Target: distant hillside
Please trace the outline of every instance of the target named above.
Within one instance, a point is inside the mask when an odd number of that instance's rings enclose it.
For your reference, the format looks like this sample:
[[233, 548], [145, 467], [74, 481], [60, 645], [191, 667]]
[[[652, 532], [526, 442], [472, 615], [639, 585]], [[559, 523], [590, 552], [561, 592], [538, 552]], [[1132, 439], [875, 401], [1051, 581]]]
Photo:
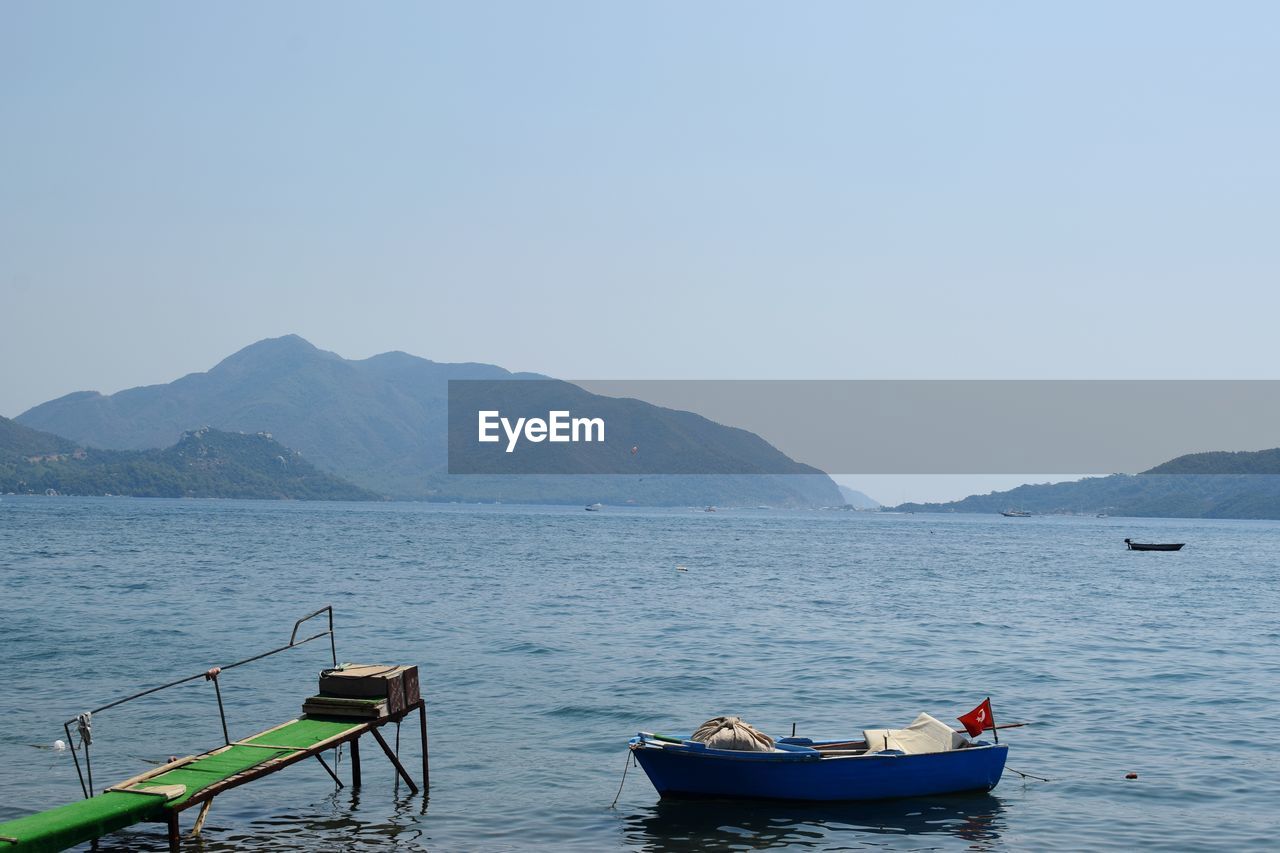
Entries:
[[874, 509], [880, 507], [881, 504], [860, 491], [842, 485], [838, 485], [839, 491], [845, 503], [857, 509]]
[[294, 335], [258, 342], [227, 358], [206, 373], [191, 374], [168, 384], [135, 388], [107, 396], [92, 392], [77, 392], [35, 407], [17, 418], [22, 424], [100, 447], [135, 449], [166, 447], [185, 431], [207, 425], [226, 431], [269, 432], [316, 465], [375, 492], [399, 498], [440, 500], [573, 503], [833, 505], [843, 503], [833, 481], [817, 470], [794, 462], [754, 434], [718, 424], [690, 413], [661, 408], [638, 401], [599, 397], [572, 386], [584, 405], [608, 411], [611, 432], [641, 436], [648, 460], [664, 450], [691, 454], [689, 470], [782, 470], [783, 474], [683, 476], [588, 476], [589, 470], [566, 470], [562, 476], [448, 476], [447, 397], [449, 379], [544, 378], [483, 364], [441, 364], [396, 351], [361, 360], [345, 360]]
[[[908, 503], [894, 508], [900, 511], [993, 513], [1013, 508], [1040, 514], [1062, 513], [1149, 517], [1280, 519], [1280, 477], [1260, 474], [1148, 473], [1137, 475], [1115, 475], [1054, 484], [1023, 485], [1008, 491], [972, 496], [950, 503]], [[1185, 469], [1187, 456], [1155, 467], [1151, 472]]]
[[203, 429], [184, 434], [175, 446], [162, 450], [126, 451], [85, 448], [58, 436], [34, 430], [0, 417], [0, 492], [26, 494], [103, 495], [107, 494], [146, 497], [204, 497], [323, 500], [376, 500], [379, 496], [318, 470], [296, 453], [265, 435], [243, 435]]
[[1280, 448], [1260, 451], [1222, 452], [1208, 452], [1183, 455], [1148, 470], [1143, 474], [1250, 475], [1269, 475], [1280, 474]]
[[59, 436], [33, 429], [22, 425], [11, 419], [0, 416], [0, 462], [8, 462], [38, 455], [74, 453], [78, 447], [75, 443]]

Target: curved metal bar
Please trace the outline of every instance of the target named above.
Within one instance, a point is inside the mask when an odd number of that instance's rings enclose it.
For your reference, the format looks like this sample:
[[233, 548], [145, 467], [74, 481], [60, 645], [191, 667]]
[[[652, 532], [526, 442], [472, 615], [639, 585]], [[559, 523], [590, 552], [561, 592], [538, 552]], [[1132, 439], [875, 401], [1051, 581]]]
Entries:
[[288, 645], [277, 648], [246, 659], [222, 666], [223, 671], [247, 664], [287, 650], [325, 636], [330, 634], [329, 630], [311, 636], [296, 642], [292, 642]]
[[[204, 677], [204, 672], [155, 687], [147, 689], [90, 711], [91, 715], [96, 715], [104, 711], [157, 692], [191, 681]], [[77, 718], [72, 718], [71, 722], [75, 722]]]
[[[221, 667], [221, 672], [271, 656], [326, 636], [330, 636], [333, 665], [337, 667], [336, 646], [333, 625], [333, 606], [329, 605], [299, 619], [294, 625], [289, 644]], [[146, 696], [199, 679], [207, 678], [207, 671], [146, 689], [89, 711], [90, 715], [97, 715], [105, 711]], [[328, 629], [297, 641], [298, 629], [304, 621], [328, 613]], [[87, 788], [81, 771], [75, 744], [70, 731], [70, 725], [77, 722], [78, 717], [74, 717], [64, 723], [68, 745], [72, 751], [82, 789], [86, 797], [91, 796], [92, 783], [91, 768]], [[220, 712], [222, 713], [220, 689], [216, 689]], [[223, 714], [224, 739], [230, 740], [226, 736], [225, 714]], [[88, 761], [88, 751], [86, 746], [86, 764]], [[219, 687], [215, 678], [215, 688]]]
[[[294, 645], [298, 629], [302, 623], [322, 614], [327, 613], [328, 619], [328, 629], [326, 633], [331, 637], [331, 651], [333, 666], [337, 667], [336, 648], [336, 642], [334, 634], [333, 615], [333, 608], [331, 604], [299, 619], [295, 624], [290, 639], [290, 646]], [[323, 636], [323, 634], [316, 636]]]

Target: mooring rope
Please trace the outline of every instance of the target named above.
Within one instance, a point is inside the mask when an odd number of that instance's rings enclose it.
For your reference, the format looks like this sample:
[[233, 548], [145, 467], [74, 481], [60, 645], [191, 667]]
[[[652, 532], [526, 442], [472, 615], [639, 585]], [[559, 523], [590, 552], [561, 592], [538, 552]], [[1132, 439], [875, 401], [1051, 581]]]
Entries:
[[627, 757], [627, 761], [624, 765], [624, 770], [617, 793], [614, 800], [611, 804], [610, 809], [615, 808], [622, 791], [629, 766], [634, 762], [634, 756], [629, 748]]
[[1042, 777], [1036, 776], [1032, 774], [1024, 773], [1008, 766], [1007, 769], [1015, 773], [1024, 778], [1028, 778], [1044, 782], [1051, 782], [1052, 780]]

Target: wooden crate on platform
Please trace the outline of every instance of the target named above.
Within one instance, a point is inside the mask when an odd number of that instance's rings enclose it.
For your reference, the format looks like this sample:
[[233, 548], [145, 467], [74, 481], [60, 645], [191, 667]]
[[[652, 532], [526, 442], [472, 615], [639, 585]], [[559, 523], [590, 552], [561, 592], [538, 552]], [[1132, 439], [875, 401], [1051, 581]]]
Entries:
[[319, 683], [319, 691], [322, 697], [331, 697], [335, 699], [386, 699], [386, 713], [393, 716], [417, 705], [420, 699], [418, 668], [414, 666], [399, 666], [356, 664], [347, 664], [341, 667], [322, 672]]

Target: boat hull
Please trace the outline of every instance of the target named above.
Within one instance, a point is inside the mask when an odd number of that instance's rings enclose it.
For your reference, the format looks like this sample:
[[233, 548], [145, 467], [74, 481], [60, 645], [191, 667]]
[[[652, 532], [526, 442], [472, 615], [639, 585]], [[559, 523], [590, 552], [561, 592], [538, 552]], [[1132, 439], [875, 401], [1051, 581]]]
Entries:
[[727, 757], [722, 750], [686, 750], [674, 745], [656, 747], [650, 744], [638, 746], [632, 741], [633, 753], [662, 798], [707, 797], [809, 801], [864, 801], [990, 790], [1000, 781], [1007, 755], [1007, 745], [987, 745], [941, 753], [910, 755], [894, 753], [834, 757], [782, 756], [775, 760], [773, 754], [747, 753]]
[[1185, 543], [1127, 543], [1130, 550], [1141, 551], [1178, 551], [1182, 549]]

